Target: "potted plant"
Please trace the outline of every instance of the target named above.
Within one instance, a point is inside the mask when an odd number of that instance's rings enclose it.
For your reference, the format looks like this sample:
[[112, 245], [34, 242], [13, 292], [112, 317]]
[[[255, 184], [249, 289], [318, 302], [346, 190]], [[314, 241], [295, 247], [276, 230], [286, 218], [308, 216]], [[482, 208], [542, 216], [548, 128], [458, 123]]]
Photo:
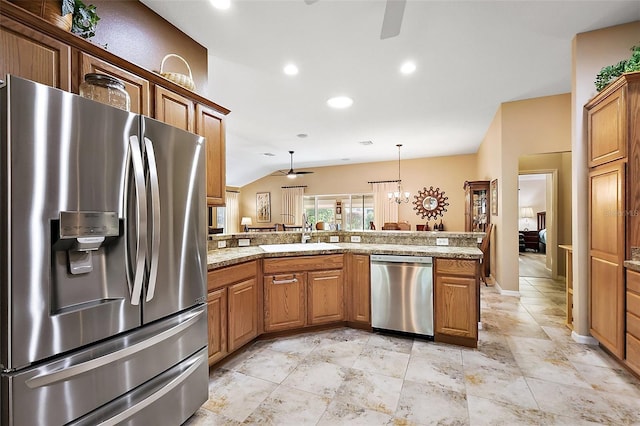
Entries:
[[93, 5], [87, 5], [81, 0], [62, 0], [62, 14], [65, 15], [72, 12], [72, 23], [71, 32], [78, 35], [83, 38], [90, 38], [94, 36], [97, 24], [100, 19], [97, 13], [96, 7]]
[[602, 91], [607, 85], [620, 76], [625, 73], [640, 71], [640, 45], [631, 47], [632, 54], [630, 58], [621, 61], [616, 64], [603, 67], [596, 77], [595, 85], [598, 92]]
[[84, 38], [89, 38], [95, 35], [95, 28], [100, 18], [97, 14], [96, 7], [93, 5], [86, 6], [81, 0], [10, 0], [11, 2], [28, 11], [67, 31], [70, 31]]

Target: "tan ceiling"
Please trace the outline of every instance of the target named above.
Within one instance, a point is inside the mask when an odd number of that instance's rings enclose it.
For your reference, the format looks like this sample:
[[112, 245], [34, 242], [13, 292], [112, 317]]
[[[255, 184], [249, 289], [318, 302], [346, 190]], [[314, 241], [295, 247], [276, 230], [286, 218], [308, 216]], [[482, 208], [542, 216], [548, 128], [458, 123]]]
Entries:
[[[303, 0], [233, 0], [230, 10], [215, 10], [207, 0], [190, 1], [142, 0], [145, 4], [207, 48], [210, 56], [208, 97], [232, 110], [227, 122], [227, 184], [239, 187], [279, 169], [289, 169], [289, 150], [294, 150], [295, 169], [397, 159], [397, 143], [402, 143], [402, 159], [476, 152], [500, 103], [571, 91], [571, 42], [575, 34], [640, 19], [640, 1], [479, 1], [446, 1], [408, 0], [399, 37], [380, 40], [385, 0], [321, 0], [309, 5]], [[348, 110], [331, 110], [325, 103], [329, 97], [345, 93], [355, 100]], [[418, 71], [406, 77], [398, 72], [402, 61], [414, 59]], [[300, 72], [296, 77], [285, 76], [281, 69], [290, 60], [298, 65]], [[301, 133], [309, 134], [305, 139], [295, 136]], [[366, 147], [359, 141], [373, 141]], [[263, 156], [264, 152], [276, 154], [272, 157]]]

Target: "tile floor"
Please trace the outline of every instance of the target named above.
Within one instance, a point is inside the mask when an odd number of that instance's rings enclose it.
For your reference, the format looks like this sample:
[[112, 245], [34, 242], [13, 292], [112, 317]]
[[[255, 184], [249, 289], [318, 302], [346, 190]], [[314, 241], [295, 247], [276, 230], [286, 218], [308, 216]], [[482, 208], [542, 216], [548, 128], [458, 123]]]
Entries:
[[501, 296], [493, 287], [482, 287], [482, 328], [477, 350], [413, 339], [375, 334], [345, 328], [253, 343], [228, 362], [210, 372], [209, 401], [185, 424], [192, 426], [225, 424], [328, 425], [535, 425], [640, 424], [640, 381], [628, 373], [597, 347], [576, 344], [564, 324], [564, 283], [542, 278], [520, 278], [521, 298]]

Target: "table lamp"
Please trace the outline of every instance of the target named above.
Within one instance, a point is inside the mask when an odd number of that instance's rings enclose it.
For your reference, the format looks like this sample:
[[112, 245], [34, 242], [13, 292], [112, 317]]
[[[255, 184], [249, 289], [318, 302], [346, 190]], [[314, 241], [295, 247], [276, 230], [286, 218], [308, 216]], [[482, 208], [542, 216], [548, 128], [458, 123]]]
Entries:
[[528, 220], [529, 218], [533, 218], [533, 209], [530, 207], [522, 207], [520, 210], [520, 217], [525, 219], [525, 229], [523, 230], [528, 231], [528, 227], [529, 225]]
[[241, 225], [245, 226], [244, 227], [244, 232], [248, 232], [248, 226], [252, 225], [252, 221], [251, 217], [242, 217], [241, 220]]

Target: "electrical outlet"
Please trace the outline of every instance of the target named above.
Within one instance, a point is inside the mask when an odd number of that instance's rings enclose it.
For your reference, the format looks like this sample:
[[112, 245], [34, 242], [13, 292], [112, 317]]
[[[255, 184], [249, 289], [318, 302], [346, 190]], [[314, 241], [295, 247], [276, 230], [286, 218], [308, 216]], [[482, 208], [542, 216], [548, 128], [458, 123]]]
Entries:
[[239, 239], [238, 242], [238, 246], [241, 247], [246, 247], [250, 246], [250, 239]]
[[338, 243], [339, 241], [339, 236], [330, 236], [330, 243]]
[[449, 245], [449, 241], [448, 238], [436, 238], [436, 245], [439, 246], [447, 246]]
[[357, 243], [361, 242], [361, 237], [359, 236], [352, 236], [351, 235], [350, 240], [353, 243]]
[[481, 244], [483, 239], [482, 237], [478, 237], [477, 239], [477, 243], [480, 244]]
[[219, 249], [222, 248], [226, 248], [227, 244], [226, 245], [226, 241], [222, 240], [224, 241], [218, 241], [217, 246]]

